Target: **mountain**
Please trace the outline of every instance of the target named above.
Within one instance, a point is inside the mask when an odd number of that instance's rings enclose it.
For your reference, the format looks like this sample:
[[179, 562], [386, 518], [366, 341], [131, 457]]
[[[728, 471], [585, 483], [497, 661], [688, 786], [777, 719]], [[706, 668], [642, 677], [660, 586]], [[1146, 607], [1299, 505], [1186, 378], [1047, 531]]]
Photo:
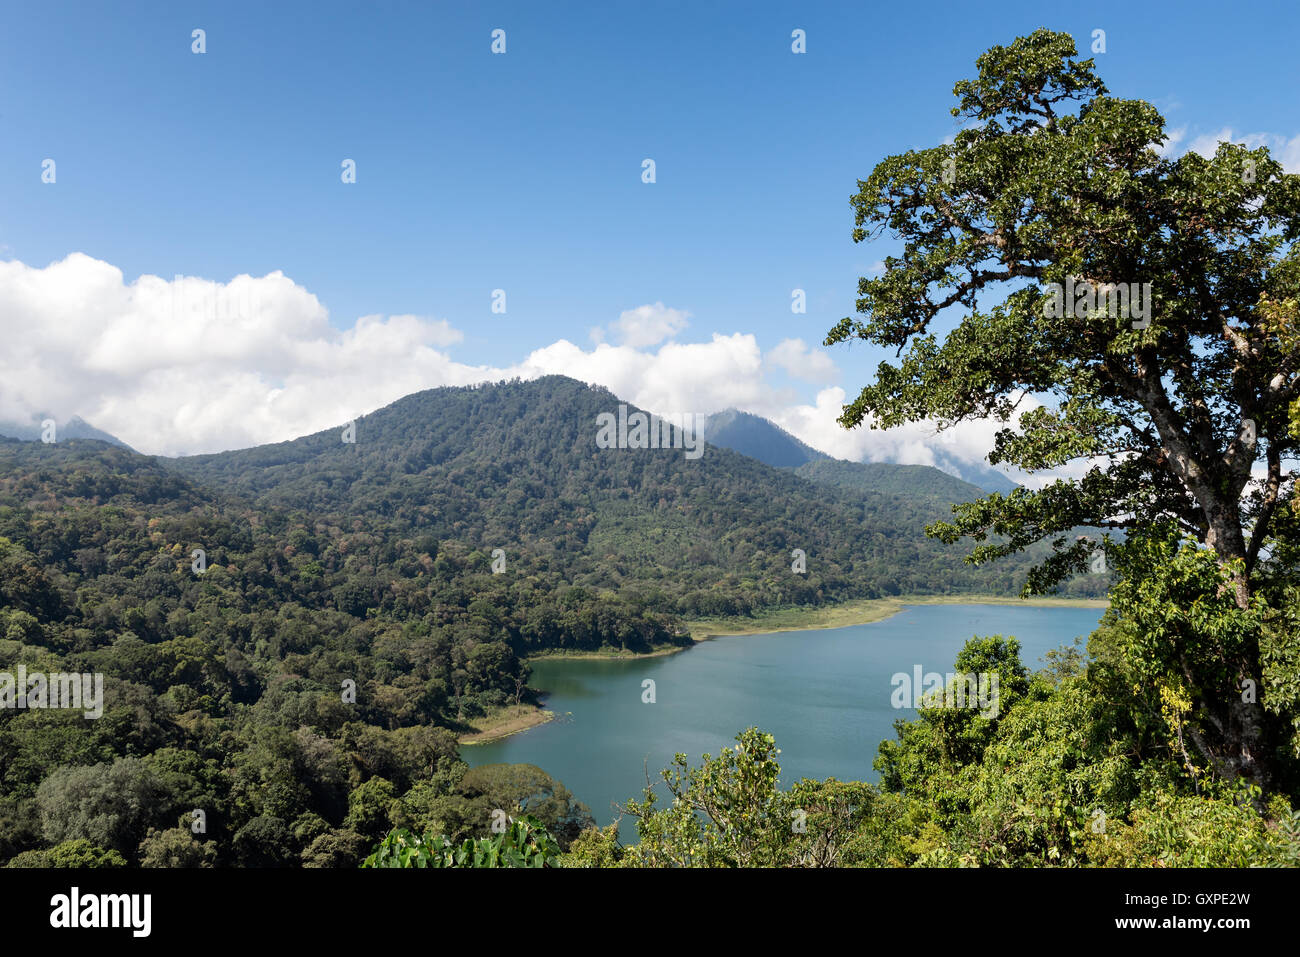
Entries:
[[738, 410], [730, 409], [706, 418], [702, 433], [709, 444], [730, 449], [775, 467], [793, 469], [810, 481], [839, 487], [907, 494], [933, 494], [948, 504], [974, 500], [992, 491], [1010, 492], [1016, 484], [992, 468], [959, 461], [950, 456], [941, 455], [942, 467], [888, 463], [857, 463], [834, 458], [809, 446], [767, 419]]
[[[775, 467], [795, 469], [812, 462], [841, 462], [809, 446], [767, 419], [746, 412], [730, 409], [707, 417], [703, 430], [706, 440], [712, 445], [728, 448]], [[935, 470], [960, 479], [960, 485], [954, 486], [964, 497], [953, 501], [968, 501], [992, 492], [1008, 493], [1018, 486], [1001, 472], [985, 464], [966, 462], [937, 449]], [[893, 463], [865, 463], [900, 468], [930, 468], [926, 466], [906, 466]], [[887, 469], [879, 469], [870, 474], [881, 477], [887, 474]], [[815, 476], [830, 474], [814, 471], [807, 476], [818, 481]], [[909, 474], [916, 479], [923, 472], [895, 473], [899, 475]], [[967, 485], [975, 487], [975, 494], [971, 496]]]
[[[62, 424], [57, 424], [54, 433], [56, 442], [71, 439], [93, 439], [123, 448], [131, 448], [113, 435], [96, 428], [76, 415]], [[44, 431], [41, 419], [34, 419], [28, 424], [0, 421], [0, 437], [14, 438], [29, 441], [40, 441]]]
[[1019, 487], [1017, 483], [995, 468], [985, 463], [964, 461], [941, 450], [936, 450], [935, 455], [937, 468], [983, 490], [985, 494], [995, 492], [1007, 494]]
[[809, 446], [768, 420], [752, 414], [732, 409], [709, 416], [704, 422], [703, 432], [706, 441], [715, 446], [728, 448], [774, 467], [795, 468], [809, 462], [830, 459], [828, 455]]
[[[557, 375], [525, 382], [431, 390], [413, 394], [356, 421], [354, 443], [345, 442], [342, 427], [271, 446], [170, 460], [169, 466], [200, 485], [269, 509], [310, 512], [344, 528], [358, 523], [372, 533], [434, 541], [457, 540], [485, 555], [500, 547], [512, 564], [555, 570], [574, 585], [618, 591], [654, 607], [687, 616], [738, 613], [788, 603], [805, 604], [901, 593], [1014, 592], [1028, 568], [1020, 559], [978, 569], [962, 562], [962, 553], [925, 536], [924, 525], [949, 514], [950, 501], [913, 496], [897, 481], [888, 490], [821, 485], [728, 449], [708, 445], [700, 459], [688, 458], [683, 449], [598, 448], [597, 416], [618, 412], [621, 402], [611, 393]], [[798, 547], [807, 555], [807, 574], [791, 573], [791, 552]]]

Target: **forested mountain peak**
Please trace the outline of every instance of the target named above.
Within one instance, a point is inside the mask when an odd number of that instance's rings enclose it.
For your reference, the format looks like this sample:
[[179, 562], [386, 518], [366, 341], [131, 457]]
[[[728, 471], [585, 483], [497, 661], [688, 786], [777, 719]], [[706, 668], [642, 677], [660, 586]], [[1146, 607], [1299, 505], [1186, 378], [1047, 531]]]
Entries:
[[[571, 580], [611, 587], [657, 583], [675, 593], [701, 591], [676, 609], [680, 613], [739, 611], [766, 604], [919, 591], [973, 590], [1010, 592], [1025, 570], [1014, 561], [989, 570], [963, 565], [959, 554], [924, 536], [924, 525], [949, 514], [949, 505], [973, 495], [948, 498], [933, 494], [914, 495], [905, 483], [849, 489], [811, 483], [788, 469], [775, 468], [728, 449], [710, 445], [695, 459], [682, 448], [600, 447], [598, 418], [634, 419], [639, 410], [608, 392], [559, 375], [535, 380], [429, 390], [414, 394], [341, 427], [277, 445], [175, 460], [170, 465], [201, 484], [271, 507], [330, 515], [338, 523], [376, 520], [401, 535], [431, 536], [547, 563]], [[810, 557], [808, 574], [792, 574], [790, 553], [798, 547]]]

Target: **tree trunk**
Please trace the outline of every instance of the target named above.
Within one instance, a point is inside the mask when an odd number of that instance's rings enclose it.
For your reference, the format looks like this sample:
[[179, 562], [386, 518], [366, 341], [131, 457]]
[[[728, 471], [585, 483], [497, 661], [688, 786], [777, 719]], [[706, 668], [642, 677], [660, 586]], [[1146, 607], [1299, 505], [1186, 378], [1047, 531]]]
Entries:
[[[1220, 775], [1244, 778], [1267, 792], [1274, 779], [1268, 747], [1267, 725], [1259, 697], [1261, 685], [1258, 636], [1251, 634], [1234, 661], [1227, 662], [1237, 686], [1220, 689], [1206, 689], [1207, 695], [1218, 699], [1203, 701], [1223, 744], [1209, 747], [1214, 753], [1206, 754]], [[1228, 564], [1240, 560], [1229, 572], [1234, 601], [1239, 609], [1246, 610], [1250, 607], [1251, 587], [1245, 564], [1247, 546], [1236, 509], [1226, 509], [1220, 506], [1210, 512], [1206, 544], [1214, 550], [1226, 572]], [[1253, 689], [1252, 701], [1245, 700], [1247, 687]]]

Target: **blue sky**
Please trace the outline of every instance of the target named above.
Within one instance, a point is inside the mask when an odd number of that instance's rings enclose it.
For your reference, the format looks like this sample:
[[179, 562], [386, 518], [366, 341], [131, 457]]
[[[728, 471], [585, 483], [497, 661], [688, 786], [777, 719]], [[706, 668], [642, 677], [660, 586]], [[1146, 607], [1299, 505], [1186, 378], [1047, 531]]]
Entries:
[[[1151, 100], [1189, 144], [1226, 128], [1294, 144], [1299, 132], [1295, 5], [1098, 3], [898, 4], [695, 3], [489, 4], [222, 4], [9, 4], [0, 40], [0, 258], [40, 268], [78, 252], [119, 268], [128, 284], [142, 275], [202, 277], [220, 282], [279, 271], [319, 299], [335, 329], [349, 330], [361, 315], [413, 315], [446, 321], [464, 337], [446, 348], [458, 363], [505, 367], [561, 339], [592, 349], [591, 331], [646, 303], [690, 314], [676, 342], [707, 342], [713, 334], [752, 334], [763, 351], [793, 336], [816, 348], [833, 321], [852, 312], [857, 278], [890, 251], [888, 244], [854, 246], [849, 196], [875, 163], [890, 153], [936, 144], [954, 132], [952, 86], [987, 48], [1043, 26], [1071, 32], [1086, 52], [1093, 28], [1107, 31], [1098, 67], [1113, 94]], [[841, 347], [831, 351], [838, 383], [850, 391], [869, 376], [879, 353]], [[778, 373], [772, 382], [808, 402], [820, 384]], [[790, 313], [791, 289], [807, 290], [807, 314]], [[507, 54], [490, 53], [492, 29], [506, 29]], [[57, 161], [57, 185], [40, 182], [44, 158]], [[495, 288], [508, 292], [507, 314], [490, 313]], [[807, 54], [790, 52], [795, 27], [807, 32]], [[206, 54], [190, 52], [194, 28], [206, 30]], [[340, 163], [357, 163], [357, 183], [340, 183]], [[657, 183], [640, 181], [645, 157], [656, 162]]]

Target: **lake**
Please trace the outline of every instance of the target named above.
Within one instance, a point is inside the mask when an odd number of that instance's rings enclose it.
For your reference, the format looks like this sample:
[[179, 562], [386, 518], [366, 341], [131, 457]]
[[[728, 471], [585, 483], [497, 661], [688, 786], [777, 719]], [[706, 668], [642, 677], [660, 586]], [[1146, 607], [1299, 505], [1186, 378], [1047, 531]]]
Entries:
[[[489, 744], [461, 748], [463, 757], [472, 766], [500, 762], [537, 764], [586, 803], [601, 826], [618, 816], [611, 803], [641, 797], [647, 766], [653, 782], [679, 751], [697, 765], [703, 753], [716, 754], [746, 728], [754, 725], [776, 736], [783, 787], [803, 777], [877, 781], [872, 765], [880, 740], [894, 737], [893, 721], [916, 716], [915, 709], [892, 707], [895, 673], [953, 672], [955, 656], [969, 637], [999, 634], [1020, 639], [1022, 661], [1032, 670], [1041, 667], [1043, 654], [1095, 629], [1104, 609], [981, 604], [914, 605], [887, 619], [868, 624], [829, 629], [710, 639], [678, 654], [646, 659], [545, 659], [535, 662], [530, 685], [546, 691], [544, 706], [558, 714], [551, 722]], [[636, 838], [633, 823], [625, 817], [620, 832], [625, 843]], [[643, 702], [644, 680], [654, 681], [655, 703]], [[666, 793], [661, 783], [656, 792], [662, 799]]]

